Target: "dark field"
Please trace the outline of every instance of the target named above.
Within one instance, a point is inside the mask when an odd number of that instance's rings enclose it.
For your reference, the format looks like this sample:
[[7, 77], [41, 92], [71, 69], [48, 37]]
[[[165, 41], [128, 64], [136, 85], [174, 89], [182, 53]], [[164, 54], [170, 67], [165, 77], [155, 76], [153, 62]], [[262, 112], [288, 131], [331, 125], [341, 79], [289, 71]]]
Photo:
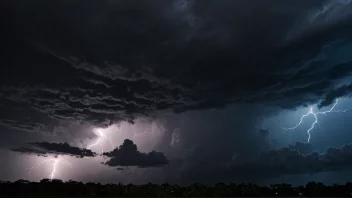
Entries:
[[87, 183], [72, 181], [68, 181], [64, 182], [60, 180], [43, 179], [39, 182], [30, 182], [25, 180], [21, 180], [14, 182], [0, 182], [0, 197], [76, 197], [352, 197], [352, 183], [347, 183], [343, 185], [326, 186], [322, 183], [310, 182], [304, 186], [300, 186], [294, 187], [289, 184], [275, 184], [268, 186], [261, 186], [253, 184], [229, 184], [219, 183], [213, 186], [207, 186], [197, 183], [187, 186], [183, 186], [166, 184], [158, 185], [149, 183], [144, 185], [105, 184], [95, 183]]

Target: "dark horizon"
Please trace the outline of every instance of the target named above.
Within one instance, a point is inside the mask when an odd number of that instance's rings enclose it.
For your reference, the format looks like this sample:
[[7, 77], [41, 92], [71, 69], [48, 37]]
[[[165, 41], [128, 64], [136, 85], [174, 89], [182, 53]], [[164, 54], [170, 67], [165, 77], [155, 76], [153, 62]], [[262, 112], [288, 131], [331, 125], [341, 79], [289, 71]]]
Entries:
[[[13, 183], [0, 181], [0, 195], [5, 196], [18, 196], [22, 195], [31, 196], [46, 196], [55, 195], [55, 197], [77, 196], [82, 197], [92, 196], [103, 197], [119, 196], [160, 197], [233, 197], [245, 196], [244, 197], [252, 196], [257, 197], [285, 197], [289, 196], [300, 197], [347, 197], [352, 196], [351, 190], [352, 184], [349, 182], [343, 185], [336, 185], [326, 186], [322, 183], [310, 182], [305, 185], [301, 185], [295, 187], [289, 184], [273, 184], [269, 186], [261, 186], [249, 183], [247, 184], [242, 183], [240, 184], [231, 183], [231, 184], [218, 183], [214, 186], [210, 186], [198, 183], [187, 186], [171, 185], [166, 183], [159, 185], [150, 183], [142, 185], [137, 185], [129, 184], [125, 185], [121, 183], [117, 184], [103, 184], [91, 182], [85, 183], [70, 180], [65, 182], [55, 179], [44, 179], [39, 182], [31, 182], [24, 180], [19, 180]], [[21, 191], [15, 190], [20, 188]]]

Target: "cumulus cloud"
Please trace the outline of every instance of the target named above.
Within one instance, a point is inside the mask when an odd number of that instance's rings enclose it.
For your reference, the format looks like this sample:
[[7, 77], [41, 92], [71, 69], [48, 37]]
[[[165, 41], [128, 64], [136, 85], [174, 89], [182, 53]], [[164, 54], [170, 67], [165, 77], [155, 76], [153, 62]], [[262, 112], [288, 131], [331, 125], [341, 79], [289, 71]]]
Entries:
[[154, 167], [163, 166], [168, 164], [168, 161], [164, 154], [159, 152], [154, 151], [147, 153], [142, 153], [138, 151], [137, 146], [137, 145], [133, 143], [133, 141], [126, 139], [123, 143], [119, 148], [115, 148], [113, 151], [104, 153], [102, 154], [104, 155], [111, 158], [105, 164], [109, 166], [135, 166], [144, 168], [147, 167]]
[[[90, 1], [84, 5], [79, 2], [58, 1], [51, 6], [46, 6], [45, 1], [35, 0], [37, 6], [28, 6], [24, 0], [8, 2], [3, 8], [12, 12], [2, 12], [9, 21], [4, 21], [3, 54], [0, 81], [1, 122], [4, 126], [26, 130], [34, 130], [48, 126], [47, 122], [41, 119], [21, 124], [15, 124], [23, 119], [11, 115], [4, 108], [14, 109], [19, 106], [24, 106], [55, 123], [63, 121], [106, 126], [121, 120], [132, 122], [135, 117], [141, 116], [164, 110], [179, 112], [195, 109], [205, 109], [225, 106], [232, 103], [266, 103], [291, 108], [325, 98], [322, 106], [328, 105], [336, 97], [350, 94], [350, 89], [339, 90], [335, 85], [335, 81], [349, 76], [352, 69], [351, 48], [351, 25], [349, 15], [352, 9], [344, 8], [341, 17], [337, 11], [324, 11], [335, 19], [328, 24], [320, 23], [319, 28], [304, 28], [290, 40], [285, 39], [297, 21], [308, 20], [307, 13], [317, 13], [324, 4], [319, 0], [294, 3], [286, 1], [259, 1], [254, 3], [242, 0], [238, 1], [155, 1], [151, 3], [141, 3], [137, 1]], [[351, 6], [347, 1], [343, 6]]]
[[290, 145], [289, 147], [290, 149], [295, 150], [303, 154], [307, 154], [312, 152], [313, 151], [312, 149], [312, 145], [309, 143], [296, 142], [294, 145]]
[[22, 147], [15, 149], [9, 149], [12, 151], [21, 153], [26, 154], [34, 154], [42, 156], [46, 156], [50, 154], [53, 155], [65, 155], [74, 156], [78, 158], [89, 157], [93, 157], [97, 154], [88, 149], [80, 148], [71, 146], [67, 143], [60, 143], [40, 142], [35, 142], [33, 143], [28, 143], [28, 146]]

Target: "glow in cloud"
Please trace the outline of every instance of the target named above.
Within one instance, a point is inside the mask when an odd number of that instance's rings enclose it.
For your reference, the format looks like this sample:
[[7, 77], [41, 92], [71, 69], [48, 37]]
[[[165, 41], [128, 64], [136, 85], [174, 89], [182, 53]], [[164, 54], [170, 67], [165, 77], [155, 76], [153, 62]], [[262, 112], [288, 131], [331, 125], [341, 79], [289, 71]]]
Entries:
[[102, 129], [96, 129], [96, 132], [98, 136], [97, 140], [91, 144], [90, 143], [87, 147], [87, 149], [91, 149], [93, 147], [97, 146], [101, 146], [102, 148], [101, 153], [105, 152], [104, 151], [103, 147], [105, 142], [109, 142], [110, 145], [112, 149], [114, 149], [114, 145], [113, 145], [111, 137], [106, 135], [103, 131]]

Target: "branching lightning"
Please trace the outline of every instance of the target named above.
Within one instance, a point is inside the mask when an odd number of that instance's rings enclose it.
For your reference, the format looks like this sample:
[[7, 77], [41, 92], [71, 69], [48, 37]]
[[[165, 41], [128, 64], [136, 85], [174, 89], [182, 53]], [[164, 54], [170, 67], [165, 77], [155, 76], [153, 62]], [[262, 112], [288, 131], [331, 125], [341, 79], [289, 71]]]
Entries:
[[289, 128], [284, 128], [285, 131], [291, 130], [292, 131], [294, 130], [302, 124], [305, 118], [311, 115], [314, 117], [314, 121], [311, 125], [309, 129], [307, 131], [308, 137], [307, 142], [310, 142], [311, 136], [310, 132], [315, 128], [315, 126], [318, 122], [318, 115], [324, 115], [330, 113], [337, 113], [342, 112], [340, 113], [344, 113], [349, 109], [339, 110], [335, 110], [335, 108], [338, 103], [338, 99], [336, 99], [334, 104], [333, 104], [329, 110], [325, 111], [318, 112], [314, 112], [313, 107], [309, 107], [309, 110], [307, 114], [302, 115], [298, 124], [293, 127]]
[[61, 159], [56, 158], [54, 159], [50, 159], [44, 160], [36, 164], [29, 169], [28, 173], [29, 175], [32, 171], [33, 170], [38, 168], [43, 165], [48, 163], [52, 163], [52, 169], [50, 174], [49, 177], [52, 181], [55, 177], [56, 179], [56, 175], [58, 167], [58, 166], [62, 164], [72, 167], [72, 164], [69, 163]]
[[98, 129], [97, 131], [98, 135], [98, 139], [93, 143], [87, 146], [87, 149], [91, 149], [93, 147], [98, 145], [102, 146], [102, 150], [101, 153], [103, 153], [104, 152], [103, 145], [102, 145], [105, 139], [106, 140], [109, 142], [109, 143], [112, 149], [114, 149], [114, 144], [113, 146], [112, 140], [110, 136], [106, 136], [106, 134], [104, 134], [102, 130]]

